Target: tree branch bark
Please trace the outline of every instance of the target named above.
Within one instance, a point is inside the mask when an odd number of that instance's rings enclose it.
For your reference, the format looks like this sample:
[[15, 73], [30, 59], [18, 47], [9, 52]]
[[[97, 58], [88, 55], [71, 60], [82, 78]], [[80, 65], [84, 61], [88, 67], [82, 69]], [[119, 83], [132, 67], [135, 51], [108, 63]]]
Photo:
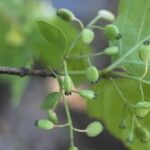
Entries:
[[32, 76], [47, 77], [55, 77], [55, 76], [51, 71], [47, 70], [30, 69], [25, 67], [20, 68], [6, 67], [0, 66], [0, 74], [3, 74], [14, 75], [22, 77], [27, 76]]

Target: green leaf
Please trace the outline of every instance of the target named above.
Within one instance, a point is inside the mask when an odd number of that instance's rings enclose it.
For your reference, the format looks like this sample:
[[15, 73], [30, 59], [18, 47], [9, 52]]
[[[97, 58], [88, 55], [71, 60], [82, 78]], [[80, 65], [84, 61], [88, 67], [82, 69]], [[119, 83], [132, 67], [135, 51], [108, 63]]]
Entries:
[[66, 43], [66, 39], [64, 35], [59, 28], [56, 27], [58, 26], [55, 26], [49, 23], [42, 21], [37, 21], [38, 24], [40, 28], [40, 30], [43, 35], [48, 41], [52, 47], [54, 49], [51, 49], [56, 51], [56, 53], [60, 53], [63, 54], [64, 50], [65, 52], [67, 41]]
[[[133, 150], [141, 149], [148, 150], [150, 149], [150, 143], [145, 144], [141, 143], [135, 136], [134, 142], [132, 144], [128, 144], [126, 141], [127, 135], [129, 133], [131, 126], [131, 117], [130, 112], [126, 111], [125, 119], [127, 123], [127, 128], [124, 130], [122, 130], [118, 127], [122, 119], [124, 103], [119, 94], [114, 87], [114, 85], [108, 80], [104, 80], [98, 83], [99, 84], [94, 85], [93, 89], [96, 93], [100, 93], [100, 98], [96, 101], [92, 101], [88, 102], [88, 111], [90, 115], [99, 118], [103, 120], [105, 124], [107, 129], [114, 135], [118, 138], [122, 140], [126, 146]], [[138, 82], [134, 80], [126, 79], [117, 79], [114, 81], [116, 84], [120, 89], [125, 98], [130, 102], [134, 104], [136, 104], [140, 99], [141, 101], [141, 96]], [[150, 93], [148, 92], [150, 88], [150, 85], [143, 85], [145, 97], [145, 101], [150, 101]], [[149, 121], [150, 119], [150, 115], [147, 115], [146, 117], [141, 120], [140, 119], [141, 124], [150, 130]]]
[[47, 110], [52, 109], [53, 109], [60, 99], [61, 93], [57, 92], [52, 92], [54, 93], [50, 93], [45, 99], [43, 103], [41, 108], [44, 109], [49, 109]]
[[[114, 42], [111, 43], [111, 45], [119, 45], [120, 49], [119, 54], [112, 58], [115, 65], [119, 65], [121, 64], [125, 66], [129, 71], [132, 74], [137, 76], [141, 76], [144, 71], [144, 63], [139, 59], [138, 52], [138, 48], [145, 40], [149, 40], [150, 38], [150, 32], [149, 28], [150, 22], [149, 16], [150, 12], [150, 1], [148, 0], [121, 0], [120, 5], [118, 18], [115, 23], [119, 28], [122, 35], [122, 36], [121, 40]], [[141, 64], [141, 65], [136, 64], [135, 62], [137, 62]], [[147, 77], [148, 80], [150, 76], [150, 73]]]

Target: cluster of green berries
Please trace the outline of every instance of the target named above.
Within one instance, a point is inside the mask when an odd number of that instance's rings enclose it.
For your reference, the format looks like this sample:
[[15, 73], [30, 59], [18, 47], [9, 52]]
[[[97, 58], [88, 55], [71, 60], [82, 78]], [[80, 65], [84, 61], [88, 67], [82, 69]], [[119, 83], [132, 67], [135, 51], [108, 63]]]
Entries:
[[[56, 77], [61, 88], [64, 92], [64, 94], [68, 96], [72, 94], [72, 92], [78, 93], [80, 96], [87, 100], [92, 100], [97, 98], [97, 96], [93, 90], [86, 90], [74, 91], [74, 84], [72, 79], [68, 72], [66, 60], [64, 60], [64, 72], [65, 70], [64, 78]], [[58, 16], [65, 21], [69, 22], [78, 21], [82, 27], [81, 36], [83, 43], [87, 44], [91, 44], [95, 38], [95, 34], [91, 27], [84, 27], [79, 19], [70, 11], [66, 9], [62, 8], [57, 11], [57, 16]], [[58, 121], [56, 113], [51, 109], [48, 112], [47, 119], [42, 119], [35, 121], [35, 126], [42, 129], [49, 130], [57, 126]], [[108, 40], [117, 40], [121, 38], [121, 36], [117, 27], [117, 26], [111, 24], [104, 27], [104, 34]], [[101, 73], [94, 65], [90, 65], [86, 68], [85, 73], [88, 82], [95, 83], [99, 80]], [[101, 133], [103, 131], [103, 127], [101, 123], [96, 121], [89, 124], [84, 131], [89, 137], [94, 137]], [[114, 15], [110, 12], [106, 10], [102, 10], [98, 12], [99, 19], [100, 18], [108, 21], [112, 21], [115, 19]], [[117, 46], [107, 48], [104, 50], [104, 54], [109, 55], [117, 54], [119, 50]], [[68, 149], [71, 150], [78, 150], [77, 146], [72, 146]]]
[[[138, 120], [136, 119], [142, 119], [149, 113], [150, 109], [150, 102], [146, 101], [140, 101], [134, 106], [135, 108], [135, 114], [136, 118], [134, 119], [132, 123], [132, 127], [128, 134], [127, 138], [127, 142], [132, 143], [134, 140], [134, 136], [138, 139], [143, 143], [146, 143], [150, 141], [150, 134], [149, 130], [145, 127], [141, 125], [140, 124]], [[123, 118], [119, 126], [122, 129], [126, 129], [126, 125], [127, 123], [125, 119], [126, 118]]]

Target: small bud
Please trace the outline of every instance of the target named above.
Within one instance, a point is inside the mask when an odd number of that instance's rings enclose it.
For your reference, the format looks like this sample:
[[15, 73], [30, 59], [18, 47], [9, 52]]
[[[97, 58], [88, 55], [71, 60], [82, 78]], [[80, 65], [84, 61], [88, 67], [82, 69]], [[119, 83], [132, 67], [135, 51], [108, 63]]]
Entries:
[[144, 44], [140, 46], [138, 50], [139, 50], [139, 56], [142, 61], [147, 62], [147, 61], [150, 62], [150, 45]]
[[79, 93], [81, 97], [82, 97], [89, 100], [96, 99], [96, 97], [95, 93], [91, 90], [81, 90]]
[[66, 95], [69, 95], [73, 87], [73, 82], [70, 76], [69, 75], [65, 75], [64, 82], [64, 88]]
[[126, 129], [126, 120], [124, 119], [122, 119], [119, 125], [119, 128], [122, 129]]
[[54, 128], [54, 124], [50, 121], [45, 119], [40, 119], [42, 120], [36, 120], [35, 122], [35, 126], [42, 129], [49, 130], [53, 128]]
[[141, 142], [146, 143], [150, 141], [150, 133], [148, 129], [144, 127], [136, 127], [135, 130], [135, 134], [136, 136]]
[[132, 143], [133, 141], [134, 136], [132, 131], [131, 130], [128, 134], [127, 138], [127, 142]]
[[117, 54], [119, 50], [117, 46], [113, 46], [111, 47], [107, 47], [109, 48], [105, 49], [104, 54], [109, 55]]
[[149, 109], [137, 108], [136, 111], [136, 116], [141, 119], [145, 117], [149, 112]]
[[107, 10], [100, 10], [99, 9], [98, 14], [100, 17], [101, 18], [107, 21], [111, 21], [111, 22], [115, 20], [115, 17], [113, 13]]
[[150, 102], [147, 102], [143, 101], [145, 102], [141, 101], [137, 103], [136, 106], [136, 116], [139, 118], [143, 118], [144, 117], [149, 113], [150, 109]]
[[91, 29], [83, 29], [82, 34], [82, 39], [85, 44], [90, 44], [94, 39], [95, 34], [94, 33]]
[[104, 34], [108, 40], [117, 40], [121, 38], [121, 36], [119, 30], [117, 26], [112, 24], [108, 24], [110, 25], [106, 25], [105, 28]]
[[62, 9], [57, 10], [57, 16], [58, 16], [64, 20], [67, 21], [74, 21], [76, 17], [75, 16], [70, 10], [64, 8], [60, 8]]
[[69, 150], [80, 150], [75, 146], [71, 147], [70, 146]]
[[150, 109], [150, 102], [144, 101], [140, 101], [136, 104], [136, 108], [137, 108]]
[[99, 73], [96, 67], [95, 66], [91, 66], [87, 68], [86, 73], [87, 80], [94, 83], [98, 80], [99, 76]]
[[56, 124], [58, 121], [58, 119], [56, 113], [52, 110], [48, 110], [48, 121], [49, 119], [52, 123]]
[[92, 123], [87, 126], [86, 131], [87, 136], [92, 137], [94, 137], [98, 135], [103, 131], [103, 127], [101, 123], [97, 121], [96, 121]]

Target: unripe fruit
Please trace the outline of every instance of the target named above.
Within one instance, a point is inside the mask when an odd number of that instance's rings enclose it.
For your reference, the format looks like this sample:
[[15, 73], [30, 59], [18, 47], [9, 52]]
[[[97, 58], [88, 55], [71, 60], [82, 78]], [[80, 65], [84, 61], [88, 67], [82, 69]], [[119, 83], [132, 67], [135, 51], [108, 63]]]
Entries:
[[136, 108], [137, 108], [150, 109], [150, 102], [144, 101], [140, 101], [136, 104]]
[[140, 118], [142, 118], [148, 114], [150, 110], [150, 102], [144, 102], [146, 101], [143, 102], [141, 101], [137, 103], [136, 106], [136, 116]]
[[104, 54], [109, 55], [117, 54], [119, 50], [117, 46], [111, 46], [113, 47], [109, 47], [105, 49]]
[[58, 16], [64, 20], [67, 21], [71, 21], [75, 20], [76, 17], [75, 16], [70, 10], [64, 8], [60, 8], [62, 9], [57, 10], [57, 16]]
[[150, 133], [148, 129], [144, 127], [136, 127], [135, 130], [135, 134], [138, 139], [142, 142], [146, 143], [150, 141]]
[[125, 119], [122, 119], [119, 125], [119, 128], [122, 129], [126, 129], [127, 123]]
[[137, 117], [142, 119], [144, 117], [149, 113], [149, 109], [137, 108], [136, 111], [136, 115]]
[[87, 68], [86, 73], [87, 80], [91, 82], [96, 82], [97, 81], [99, 77], [99, 73], [96, 67], [95, 66], [91, 66]]
[[51, 110], [49, 110], [48, 113], [48, 121], [49, 119], [52, 123], [56, 124], [58, 121], [58, 120], [57, 116], [55, 112]]
[[104, 34], [108, 40], [116, 40], [121, 38], [121, 37], [118, 27], [112, 24], [105, 26], [105, 29]]
[[85, 44], [90, 44], [94, 39], [95, 34], [94, 33], [91, 29], [83, 29], [82, 34], [82, 39]]
[[74, 147], [70, 147], [69, 150], [79, 150], [77, 147], [73, 146]]
[[142, 61], [146, 62], [150, 62], [150, 45], [146, 45], [144, 44], [140, 46], [138, 50], [139, 50], [139, 56]]
[[54, 124], [50, 121], [45, 119], [40, 119], [42, 120], [36, 120], [35, 122], [35, 126], [42, 129], [49, 130], [53, 128], [54, 128]]
[[94, 137], [98, 135], [103, 131], [103, 127], [101, 123], [97, 121], [96, 121], [92, 123], [87, 126], [86, 130], [86, 134], [90, 137]]
[[68, 94], [71, 92], [71, 91], [73, 87], [73, 82], [70, 76], [69, 75], [65, 75], [64, 82], [64, 89], [67, 95]]
[[99, 9], [98, 14], [100, 17], [101, 18], [107, 21], [114, 21], [115, 19], [115, 17], [113, 13], [107, 10], [100, 10]]
[[81, 97], [82, 97], [89, 100], [95, 99], [96, 97], [95, 93], [91, 90], [81, 90], [79, 93]]
[[132, 143], [133, 141], [134, 136], [132, 131], [131, 130], [128, 134], [127, 138], [127, 142]]

